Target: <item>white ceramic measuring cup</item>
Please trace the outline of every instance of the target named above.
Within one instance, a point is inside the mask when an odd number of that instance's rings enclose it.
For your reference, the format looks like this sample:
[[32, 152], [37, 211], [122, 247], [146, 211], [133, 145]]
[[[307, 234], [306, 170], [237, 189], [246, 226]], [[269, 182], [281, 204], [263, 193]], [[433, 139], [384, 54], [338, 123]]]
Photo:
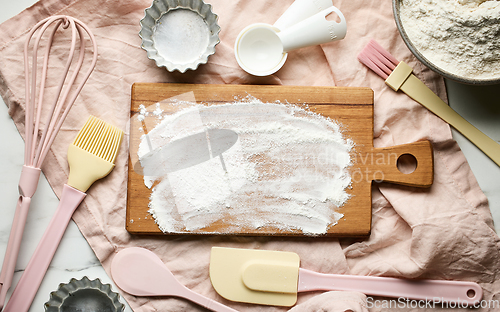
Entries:
[[[309, 46], [313, 46], [342, 39], [346, 36], [347, 27], [345, 18], [340, 10], [333, 6], [328, 8], [307, 18], [302, 21], [287, 28], [281, 30], [275, 26], [262, 23], [253, 24], [248, 26], [240, 32], [235, 43], [235, 55], [238, 63], [242, 69], [251, 74], [257, 76], [266, 76], [272, 74], [280, 69], [285, 62], [289, 51]], [[337, 14], [340, 19], [340, 23], [334, 20], [328, 20], [327, 16], [333, 13]]]

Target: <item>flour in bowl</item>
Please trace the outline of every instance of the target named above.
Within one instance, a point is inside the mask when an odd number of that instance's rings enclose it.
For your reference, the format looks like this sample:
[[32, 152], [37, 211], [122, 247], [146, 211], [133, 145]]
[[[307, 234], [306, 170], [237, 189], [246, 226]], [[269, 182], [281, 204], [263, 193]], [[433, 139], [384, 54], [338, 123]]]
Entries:
[[404, 29], [415, 48], [426, 58], [435, 65], [448, 72], [462, 77], [476, 79], [488, 79], [500, 77], [500, 1], [496, 0], [400, 0], [400, 16]]
[[144, 181], [151, 190], [149, 209], [162, 232], [174, 233], [186, 231], [202, 231], [214, 223], [223, 224], [221, 231], [228, 232], [246, 229], [273, 228], [277, 230], [293, 230], [312, 235], [323, 234], [343, 217], [340, 209], [350, 198], [348, 191], [351, 184], [349, 169], [351, 165], [350, 152], [354, 145], [351, 140], [344, 138], [341, 127], [337, 122], [298, 106], [279, 103], [264, 103], [253, 98], [249, 98], [231, 103], [207, 106], [193, 103], [181, 103], [182, 107], [174, 114], [163, 116], [160, 123], [141, 139], [138, 155], [145, 174]]

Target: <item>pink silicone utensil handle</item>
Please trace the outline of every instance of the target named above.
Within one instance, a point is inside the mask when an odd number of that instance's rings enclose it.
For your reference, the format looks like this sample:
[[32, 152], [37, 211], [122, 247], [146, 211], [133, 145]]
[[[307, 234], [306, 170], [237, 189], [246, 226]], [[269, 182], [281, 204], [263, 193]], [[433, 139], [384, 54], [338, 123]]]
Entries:
[[368, 295], [425, 300], [444, 302], [455, 302], [466, 303], [470, 305], [475, 304], [482, 298], [482, 289], [477, 283], [457, 281], [433, 280], [415, 280], [367, 276], [340, 275], [334, 274], [323, 274], [300, 268], [299, 271], [298, 292], [302, 292], [320, 290], [331, 290], [358, 291]]
[[3, 312], [26, 312], [28, 311], [55, 253], [70, 220], [74, 212], [86, 195], [86, 194], [65, 184], [63, 190], [60, 202], [58, 207], [39, 243], [22, 276], [12, 294]]
[[186, 299], [191, 301], [212, 311], [219, 312], [237, 312], [237, 310], [231, 308], [216, 301], [203, 296], [187, 288], [183, 287], [182, 289], [179, 289], [178, 296]]
[[5, 302], [7, 292], [11, 285], [19, 252], [23, 234], [28, 213], [31, 200], [31, 198], [19, 196], [17, 205], [9, 238], [9, 239], [0, 277], [1, 290], [0, 295], [0, 310], [2, 309]]
[[19, 191], [21, 195], [18, 200], [10, 233], [1, 273], [0, 274], [0, 311], [3, 307], [5, 302], [7, 292], [11, 285], [19, 252], [23, 234], [32, 197], [36, 190], [41, 170], [37, 168], [24, 165], [23, 167], [19, 183]]

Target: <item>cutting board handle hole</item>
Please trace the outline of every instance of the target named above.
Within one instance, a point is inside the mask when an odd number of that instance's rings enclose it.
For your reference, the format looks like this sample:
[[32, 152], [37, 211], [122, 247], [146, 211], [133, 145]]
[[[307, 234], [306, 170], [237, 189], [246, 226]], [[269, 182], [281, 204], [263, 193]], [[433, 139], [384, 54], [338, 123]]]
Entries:
[[416, 170], [417, 166], [417, 159], [413, 155], [405, 153], [405, 154], [400, 155], [397, 160], [397, 167], [400, 172], [404, 174], [410, 174], [414, 172]]

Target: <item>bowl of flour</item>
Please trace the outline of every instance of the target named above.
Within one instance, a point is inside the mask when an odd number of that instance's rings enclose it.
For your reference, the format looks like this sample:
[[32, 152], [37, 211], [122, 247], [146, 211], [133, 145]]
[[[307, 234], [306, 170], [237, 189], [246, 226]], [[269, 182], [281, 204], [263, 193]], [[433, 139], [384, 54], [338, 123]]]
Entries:
[[494, 84], [500, 83], [500, 1], [496, 0], [393, 0], [393, 8], [397, 27], [404, 41], [413, 54], [423, 63], [431, 69], [446, 78], [463, 83], [479, 85]]

